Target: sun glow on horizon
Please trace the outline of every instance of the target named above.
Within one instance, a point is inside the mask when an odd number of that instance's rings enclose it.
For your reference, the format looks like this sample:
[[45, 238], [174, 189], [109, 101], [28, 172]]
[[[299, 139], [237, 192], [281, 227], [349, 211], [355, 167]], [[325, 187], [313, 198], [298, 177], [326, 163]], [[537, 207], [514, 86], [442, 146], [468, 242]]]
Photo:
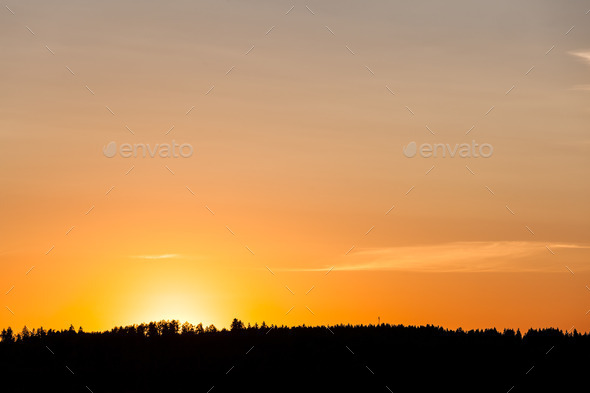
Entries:
[[189, 294], [178, 291], [158, 290], [160, 289], [139, 294], [140, 299], [137, 303], [137, 307], [127, 314], [129, 321], [129, 325], [164, 320], [177, 320], [182, 323], [187, 322], [195, 324], [201, 323], [206, 324], [213, 319], [207, 312], [203, 311], [204, 307], [198, 304], [198, 301]]

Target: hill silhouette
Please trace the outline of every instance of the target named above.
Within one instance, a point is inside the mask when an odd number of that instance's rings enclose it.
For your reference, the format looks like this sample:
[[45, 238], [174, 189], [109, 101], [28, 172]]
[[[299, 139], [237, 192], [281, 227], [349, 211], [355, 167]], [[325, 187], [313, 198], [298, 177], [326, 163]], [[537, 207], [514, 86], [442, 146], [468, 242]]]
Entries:
[[435, 326], [369, 325], [304, 326], [294, 327], [259, 325], [249, 326], [234, 318], [230, 330], [173, 321], [163, 321], [116, 328], [103, 332], [84, 332], [82, 328], [59, 331], [24, 328], [18, 335], [7, 329], [3, 330], [0, 345], [0, 372], [2, 391], [19, 392], [169, 392], [175, 390], [209, 393], [224, 392], [384, 392], [411, 391], [488, 392], [561, 391], [588, 386], [585, 378], [590, 365], [590, 336], [573, 331], [568, 333], [552, 328], [522, 332], [510, 330], [450, 330]]

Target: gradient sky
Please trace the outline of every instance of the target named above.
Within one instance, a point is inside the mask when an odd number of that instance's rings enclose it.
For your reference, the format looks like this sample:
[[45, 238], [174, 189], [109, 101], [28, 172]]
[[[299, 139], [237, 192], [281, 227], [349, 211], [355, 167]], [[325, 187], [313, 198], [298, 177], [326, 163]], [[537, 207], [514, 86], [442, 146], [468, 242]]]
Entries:
[[[449, 1], [392, 2], [314, 1], [306, 3], [259, 1], [86, 2], [82, 1], [8, 1], [0, 11], [0, 173], [1, 177], [0, 326], [66, 328], [70, 323], [90, 330], [170, 318], [227, 326], [234, 316], [246, 321], [284, 324], [369, 323], [436, 324], [451, 328], [521, 328], [555, 326], [590, 331], [590, 240], [590, 127], [590, 5], [582, 1]], [[490, 143], [495, 148], [491, 158], [406, 158], [401, 149], [409, 143]], [[195, 147], [190, 158], [106, 158], [101, 149], [110, 142], [160, 144], [174, 141]]]

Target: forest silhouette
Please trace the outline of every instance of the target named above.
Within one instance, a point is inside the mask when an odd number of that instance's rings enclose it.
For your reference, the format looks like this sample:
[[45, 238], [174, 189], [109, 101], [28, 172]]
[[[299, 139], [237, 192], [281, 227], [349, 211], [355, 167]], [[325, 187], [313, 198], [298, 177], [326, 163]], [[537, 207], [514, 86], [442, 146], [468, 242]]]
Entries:
[[16, 334], [10, 328], [2, 330], [0, 346], [1, 391], [22, 392], [168, 392], [174, 390], [209, 393], [226, 391], [253, 392], [378, 392], [419, 391], [486, 392], [563, 391], [587, 386], [586, 376], [590, 365], [590, 334], [575, 331], [567, 332], [552, 328], [522, 332], [511, 330], [451, 330], [436, 326], [364, 325], [304, 326], [247, 325], [235, 318], [229, 330], [175, 321], [164, 321], [117, 327], [105, 332], [85, 332], [72, 326], [66, 330], [24, 329]]

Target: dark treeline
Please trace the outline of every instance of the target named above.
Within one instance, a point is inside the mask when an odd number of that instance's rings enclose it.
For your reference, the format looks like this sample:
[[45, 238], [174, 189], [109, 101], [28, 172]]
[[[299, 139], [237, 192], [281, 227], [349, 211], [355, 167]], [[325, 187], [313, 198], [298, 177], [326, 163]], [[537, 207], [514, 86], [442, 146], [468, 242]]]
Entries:
[[2, 391], [27, 392], [36, 390], [52, 392], [156, 392], [180, 389], [206, 393], [225, 391], [255, 392], [344, 391], [380, 392], [413, 391], [471, 391], [485, 392], [562, 391], [582, 384], [590, 365], [590, 335], [552, 329], [530, 330], [523, 334], [517, 330], [450, 330], [435, 326], [367, 325], [306, 326], [290, 327], [261, 324], [247, 325], [234, 318], [229, 330], [175, 321], [163, 321], [115, 328], [104, 332], [85, 332], [72, 326], [68, 330], [22, 329], [18, 334], [9, 329], [2, 329], [0, 347], [0, 378]]

